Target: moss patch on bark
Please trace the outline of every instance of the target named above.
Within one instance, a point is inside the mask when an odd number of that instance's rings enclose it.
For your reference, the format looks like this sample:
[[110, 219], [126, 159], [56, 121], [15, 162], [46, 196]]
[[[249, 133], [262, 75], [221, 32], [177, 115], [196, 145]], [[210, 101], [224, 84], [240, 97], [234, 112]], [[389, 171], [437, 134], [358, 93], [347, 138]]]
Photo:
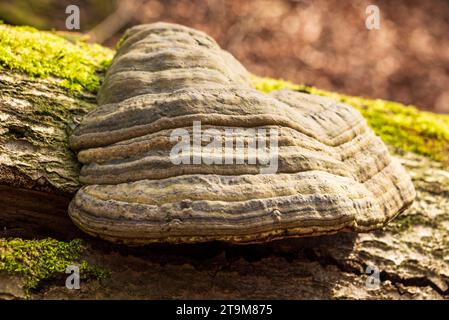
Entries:
[[43, 281], [59, 275], [65, 274], [66, 268], [70, 265], [75, 265], [79, 266], [81, 279], [93, 278], [103, 278], [107, 276], [107, 272], [94, 265], [91, 265], [82, 258], [83, 248], [82, 241], [78, 239], [66, 242], [48, 238], [40, 240], [26, 240], [17, 238], [9, 239], [0, 239], [0, 271], [4, 271], [22, 276], [25, 282], [25, 290], [29, 290], [35, 288]]
[[79, 39], [75, 38], [71, 41], [65, 38], [50, 32], [39, 31], [33, 28], [25, 26], [21, 27], [16, 27], [0, 24], [0, 67], [19, 71], [34, 77], [43, 78], [51, 76], [60, 79], [59, 84], [72, 90], [80, 90], [82, 89], [93, 92], [97, 90], [101, 81], [100, 73], [104, 71], [112, 58], [114, 51], [96, 44], [88, 44]]

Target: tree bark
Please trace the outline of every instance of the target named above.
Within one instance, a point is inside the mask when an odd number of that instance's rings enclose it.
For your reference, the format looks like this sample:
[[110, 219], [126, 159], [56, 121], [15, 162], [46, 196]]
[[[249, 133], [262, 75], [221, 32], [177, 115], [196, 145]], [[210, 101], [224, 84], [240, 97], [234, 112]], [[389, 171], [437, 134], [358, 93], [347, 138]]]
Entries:
[[32, 79], [24, 75], [12, 72], [0, 71], [0, 203], [2, 210], [0, 214], [1, 236], [21, 236], [50, 235], [65, 238], [70, 238], [79, 233], [66, 214], [67, 205], [79, 186], [78, 180], [79, 166], [74, 155], [67, 146], [67, 138], [76, 121], [95, 106], [95, 97], [86, 93], [73, 94], [60, 87], [52, 80]]
[[[72, 129], [82, 116], [95, 107], [95, 96], [87, 93], [72, 93], [56, 85], [54, 80], [32, 79], [25, 75], [0, 69], [0, 237], [18, 236], [34, 238], [48, 236], [64, 240], [80, 237], [87, 238], [86, 259], [110, 270], [112, 275], [106, 282], [93, 281], [83, 284], [82, 290], [68, 291], [62, 281], [51, 282], [38, 292], [33, 293], [34, 298], [283, 298], [291, 299], [312, 298], [433, 298], [440, 299], [449, 297], [449, 248], [448, 244], [449, 218], [449, 169], [442, 164], [411, 153], [396, 154], [411, 173], [417, 190], [417, 198], [412, 208], [398, 217], [382, 230], [361, 234], [346, 233], [320, 237], [283, 240], [265, 244], [240, 246], [221, 243], [210, 243], [195, 245], [156, 245], [139, 248], [129, 248], [106, 243], [86, 236], [75, 227], [67, 216], [67, 206], [78, 187], [79, 164], [67, 145], [67, 139]], [[14, 283], [20, 286], [21, 281], [3, 282], [0, 291], [2, 297], [18, 296]]]

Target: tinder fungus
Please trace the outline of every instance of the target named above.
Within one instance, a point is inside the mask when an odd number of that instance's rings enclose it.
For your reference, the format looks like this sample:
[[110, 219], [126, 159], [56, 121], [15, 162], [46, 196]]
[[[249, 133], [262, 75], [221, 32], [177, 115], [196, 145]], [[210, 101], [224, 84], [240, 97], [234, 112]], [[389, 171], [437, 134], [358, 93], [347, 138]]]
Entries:
[[287, 90], [264, 94], [251, 87], [248, 72], [233, 56], [220, 48], [214, 40], [202, 32], [175, 24], [158, 23], [133, 27], [129, 30], [108, 71], [98, 97], [99, 106], [86, 116], [71, 136], [70, 144], [83, 165], [79, 180], [84, 184], [70, 204], [69, 213], [74, 223], [87, 233], [115, 242], [137, 245], [157, 242], [180, 243], [218, 240], [238, 243], [259, 242], [288, 237], [313, 236], [345, 231], [363, 232], [381, 227], [412, 204], [415, 194], [411, 180], [397, 160], [391, 157], [385, 145], [369, 128], [359, 113], [351, 107], [328, 98]]

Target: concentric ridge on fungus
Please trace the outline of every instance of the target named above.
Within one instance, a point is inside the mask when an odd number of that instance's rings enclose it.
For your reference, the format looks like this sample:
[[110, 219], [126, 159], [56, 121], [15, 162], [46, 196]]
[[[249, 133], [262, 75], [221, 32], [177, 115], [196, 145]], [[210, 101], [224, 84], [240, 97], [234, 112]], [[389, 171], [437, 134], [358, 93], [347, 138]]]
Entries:
[[[87, 115], [71, 137], [70, 143], [83, 165], [79, 179], [86, 185], [79, 190], [69, 207], [69, 213], [74, 222], [87, 233], [112, 241], [136, 245], [157, 242], [197, 242], [217, 240], [236, 242], [259, 242], [278, 238], [327, 234], [339, 231], [368, 231], [382, 226], [413, 203], [415, 192], [409, 177], [397, 160], [390, 156], [385, 145], [367, 126], [360, 114], [349, 106], [327, 98], [286, 90], [264, 94], [251, 87], [246, 69], [204, 33], [178, 25], [157, 23], [133, 27], [114, 58], [98, 96], [99, 106]], [[217, 128], [232, 127], [278, 129], [278, 171], [271, 174], [259, 174], [260, 165], [240, 165], [172, 164], [169, 154], [174, 144], [170, 140], [171, 131], [179, 127], [190, 131], [193, 121], [201, 121], [202, 128]]]

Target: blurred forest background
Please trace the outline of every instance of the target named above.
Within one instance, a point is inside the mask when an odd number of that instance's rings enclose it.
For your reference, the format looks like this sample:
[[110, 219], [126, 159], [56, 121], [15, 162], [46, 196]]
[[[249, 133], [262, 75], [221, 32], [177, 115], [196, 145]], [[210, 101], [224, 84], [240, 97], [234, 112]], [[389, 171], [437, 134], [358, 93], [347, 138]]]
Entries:
[[[89, 40], [113, 47], [125, 29], [133, 25], [160, 21], [175, 22], [202, 30], [214, 37], [221, 46], [231, 52], [252, 72], [258, 75], [283, 79], [349, 94], [394, 100], [437, 112], [449, 113], [449, 0], [361, 0], [353, 1], [329, 0], [156, 0], [0, 0], [0, 19], [5, 23], [16, 25], [30, 25], [40, 29], [50, 29], [65, 31], [66, 7], [71, 4], [79, 5], [81, 13], [81, 33], [89, 33]], [[370, 3], [380, 7], [381, 30], [368, 30], [365, 26], [366, 8]]]

